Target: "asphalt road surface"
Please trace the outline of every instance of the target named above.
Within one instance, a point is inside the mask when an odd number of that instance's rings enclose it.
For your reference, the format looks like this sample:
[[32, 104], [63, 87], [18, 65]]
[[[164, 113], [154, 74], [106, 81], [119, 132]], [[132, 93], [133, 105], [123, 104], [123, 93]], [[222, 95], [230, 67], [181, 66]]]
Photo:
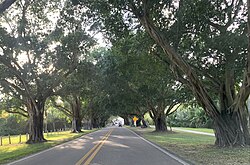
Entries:
[[125, 128], [113, 127], [109, 127], [84, 136], [75, 140], [69, 142], [39, 153], [30, 156], [8, 164], [11, 165], [178, 165], [189, 164], [182, 160], [157, 146], [140, 137], [131, 131]]

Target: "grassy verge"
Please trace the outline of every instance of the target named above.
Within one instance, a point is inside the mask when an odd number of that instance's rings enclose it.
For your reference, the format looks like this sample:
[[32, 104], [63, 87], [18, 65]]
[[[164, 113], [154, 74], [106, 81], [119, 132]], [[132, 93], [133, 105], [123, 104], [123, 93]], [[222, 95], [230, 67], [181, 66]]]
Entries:
[[31, 144], [24, 144], [26, 143], [20, 144], [15, 144], [0, 146], [0, 164], [3, 164], [20, 158], [37, 152], [47, 149], [62, 143], [79, 137], [85, 134], [95, 131], [96, 130], [84, 130], [84, 133], [70, 133], [69, 131], [51, 134], [47, 135], [48, 134], [45, 134], [45, 138], [49, 141], [45, 143]]
[[[208, 133], [214, 133], [213, 129], [203, 128], [188, 128], [180, 127], [176, 127], [177, 129], [188, 130], [201, 132]], [[172, 128], [175, 129], [175, 127]]]
[[131, 128], [135, 131], [140, 134], [147, 139], [159, 145], [193, 163], [197, 165], [219, 165], [217, 164], [224, 165], [250, 165], [250, 147], [242, 148], [218, 148], [214, 146], [215, 138], [211, 136], [195, 134], [183, 132], [163, 133], [159, 133], [153, 132], [152, 128], [143, 129], [139, 128]]

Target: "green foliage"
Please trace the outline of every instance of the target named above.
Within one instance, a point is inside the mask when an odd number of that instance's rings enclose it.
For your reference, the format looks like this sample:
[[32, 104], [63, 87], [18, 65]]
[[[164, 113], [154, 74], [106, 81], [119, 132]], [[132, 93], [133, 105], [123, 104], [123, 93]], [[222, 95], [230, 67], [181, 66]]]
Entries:
[[[74, 94], [80, 97], [83, 107], [82, 111], [86, 118], [97, 118], [104, 121], [110, 114], [117, 115], [124, 115], [148, 112], [148, 102], [154, 107], [166, 107], [173, 103], [185, 102], [191, 97], [188, 89], [183, 84], [191, 82], [187, 74], [176, 67], [161, 49], [159, 45], [147, 35], [144, 28], [140, 25], [139, 19], [145, 15], [151, 19], [153, 23], [165, 37], [167, 43], [187, 62], [191, 70], [195, 70], [200, 80], [216, 105], [220, 111], [227, 109], [237, 93], [245, 65], [247, 49], [246, 24], [246, 7], [243, 1], [232, 2], [220, 0], [216, 2], [211, 0], [207, 1], [193, 0], [176, 2], [171, 0], [131, 1], [72, 0], [63, 2], [58, 0], [42, 1], [32, 3], [20, 1], [14, 7], [15, 12], [6, 12], [5, 18], [1, 18], [2, 22], [6, 22], [0, 28], [0, 83], [2, 92], [10, 96], [8, 101], [11, 105], [9, 109], [20, 114], [28, 114], [24, 107], [26, 98], [40, 101], [54, 95], [59, 95], [66, 100]], [[201, 109], [186, 108], [171, 118], [171, 123], [194, 127], [212, 125]], [[110, 50], [100, 49], [87, 53], [96, 42], [86, 33], [86, 29], [97, 32], [102, 31], [107, 38], [111, 41], [113, 46]], [[54, 22], [51, 18], [53, 14], [58, 15]], [[23, 55], [27, 60], [19, 62]], [[10, 31], [8, 25], [14, 25]], [[175, 72], [175, 77], [169, 69]], [[229, 105], [219, 105], [223, 103]]]
[[[1, 36], [0, 41], [0, 81], [1, 93], [5, 94], [6, 101], [9, 105], [8, 111], [12, 113], [18, 113], [27, 116], [27, 108], [29, 107], [27, 102], [31, 100], [32, 104], [36, 103], [36, 106], [40, 105], [38, 109], [43, 113], [43, 106], [47, 98], [57, 94], [60, 90], [65, 79], [76, 69], [79, 64], [85, 57], [90, 48], [95, 44], [94, 40], [85, 32], [84, 18], [79, 19], [77, 18], [83, 15], [80, 9], [74, 8], [71, 3], [54, 0], [49, 1], [41, 1], [34, 3], [20, 1], [14, 6], [15, 12], [11, 11], [7, 12], [5, 17], [1, 19], [0, 32]], [[66, 11], [78, 10], [78, 12], [74, 12], [69, 15]], [[17, 28], [12, 29], [12, 26]]]
[[148, 113], [147, 112], [144, 116], [144, 120], [150, 125], [154, 125], [154, 123], [152, 119]]
[[175, 113], [169, 116], [167, 122], [168, 120], [169, 125], [173, 127], [185, 127], [202, 128], [212, 128], [213, 123], [212, 122], [212, 121], [205, 113], [202, 109], [202, 108], [197, 106], [193, 106], [189, 105], [191, 106], [185, 106], [181, 108]]
[[65, 115], [65, 114], [54, 107], [53, 106], [50, 101], [47, 101], [46, 108], [44, 123], [44, 127], [46, 127], [48, 131], [55, 130], [69, 128], [71, 127], [71, 125], [69, 117]]
[[[113, 47], [105, 62], [109, 62], [106, 73], [108, 77], [108, 81], [110, 89], [109, 96], [111, 97], [112, 103], [111, 107], [116, 106], [116, 109], [120, 109], [120, 113], [129, 114], [138, 114], [142, 115], [150, 110], [149, 104], [154, 107], [162, 107], [161, 111], [172, 104], [177, 104], [187, 99], [189, 95], [189, 92], [183, 88], [179, 82], [174, 80], [173, 76], [170, 72], [167, 65], [154, 56], [163, 52], [157, 49], [150, 50], [150, 46], [153, 45], [152, 40], [147, 37], [142, 31], [141, 33], [133, 34], [132, 33], [128, 36], [115, 42]], [[117, 115], [123, 115], [118, 113]], [[113, 96], [114, 100], [112, 100]]]
[[[221, 86], [229, 86], [234, 89], [226, 90], [232, 92], [226, 95], [235, 96], [238, 84], [242, 79], [242, 74], [245, 68], [247, 44], [246, 25], [246, 5], [241, 1], [236, 1], [230, 2], [221, 0], [217, 2], [211, 1], [190, 0], [188, 1], [166, 1], [162, 0], [148, 1], [99, 1], [79, 0], [78, 3], [88, 8], [89, 12], [93, 12], [89, 15], [93, 20], [94, 24], [99, 21], [100, 28], [107, 34], [114, 46], [116, 46], [117, 41], [125, 40], [126, 45], [122, 50], [128, 54], [131, 53], [131, 46], [135, 50], [153, 50], [158, 48], [157, 44], [148, 37], [144, 38], [138, 37], [140, 35], [134, 35], [139, 38], [130, 42], [126, 38], [133, 34], [138, 34], [145, 30], [140, 25], [139, 20], [144, 16], [149, 17], [156, 28], [160, 30], [159, 34], [163, 36], [165, 41], [186, 61], [199, 77], [203, 84], [205, 89], [209, 90], [209, 94], [213, 100], [218, 100], [219, 93], [223, 93]], [[185, 79], [184, 83], [188, 83], [187, 74], [176, 68], [172, 68], [178, 76]], [[175, 65], [162, 52], [157, 56], [165, 62]], [[136, 44], [140, 41], [140, 47]], [[221, 105], [222, 108], [229, 105]]]
[[12, 135], [23, 134], [27, 132], [27, 119], [19, 115], [15, 115], [11, 114], [13, 115], [8, 115], [8, 117], [4, 118], [0, 118], [0, 136]]

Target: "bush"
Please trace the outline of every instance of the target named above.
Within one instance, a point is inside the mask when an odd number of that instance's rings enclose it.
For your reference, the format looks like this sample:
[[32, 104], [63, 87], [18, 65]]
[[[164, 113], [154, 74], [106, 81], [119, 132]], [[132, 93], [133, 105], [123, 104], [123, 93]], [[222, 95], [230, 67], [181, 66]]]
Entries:
[[149, 113], [146, 113], [144, 116], [144, 120], [150, 125], [154, 125], [154, 121], [153, 120], [150, 116]]
[[199, 107], [189, 106], [188, 107], [178, 110], [177, 112], [173, 114], [168, 117], [168, 125], [172, 126], [173, 127], [184, 127], [203, 128], [212, 128], [212, 121], [205, 113], [203, 109]]
[[19, 134], [18, 132], [21, 132], [15, 129], [13, 129], [6, 127], [1, 127], [0, 130], [0, 136], [14, 135]]
[[46, 132], [46, 126], [45, 126], [47, 123], [47, 129], [48, 131], [62, 129], [69, 128], [71, 127], [71, 123], [70, 123], [64, 118], [53, 118], [53, 120], [51, 119], [46, 122], [44, 122], [44, 129]]
[[10, 115], [9, 117], [5, 118], [1, 118], [0, 121], [0, 136], [13, 135], [19, 134], [23, 134], [27, 132], [27, 119], [17, 115]]

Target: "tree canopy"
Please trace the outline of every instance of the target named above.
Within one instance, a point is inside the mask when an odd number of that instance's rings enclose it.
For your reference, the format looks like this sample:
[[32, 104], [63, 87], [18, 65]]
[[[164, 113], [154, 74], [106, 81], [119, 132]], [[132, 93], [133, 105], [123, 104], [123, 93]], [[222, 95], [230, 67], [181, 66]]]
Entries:
[[[14, 99], [20, 101], [23, 108], [19, 108], [22, 112], [20, 113], [28, 113], [30, 121], [30, 127], [31, 131], [30, 142], [44, 141], [42, 133], [44, 109], [46, 99], [54, 95], [60, 90], [62, 82], [76, 69], [79, 63], [84, 57], [89, 49], [94, 45], [94, 41], [84, 30], [85, 26], [81, 22], [67, 17], [74, 18], [74, 15], [68, 15], [62, 12], [60, 16], [60, 11], [71, 6], [67, 2], [64, 7], [60, 1], [39, 1], [39, 3], [32, 3], [20, 1], [17, 6], [15, 15], [8, 14], [3, 20], [7, 23], [7, 27], [1, 26], [1, 52], [0, 59], [1, 77], [0, 82], [3, 89], [2, 92]], [[53, 12], [58, 13], [59, 17], [56, 24], [50, 17]], [[7, 28], [17, 27], [9, 31]], [[47, 15], [43, 15], [45, 11]], [[19, 19], [12, 19], [16, 17]]]
[[[92, 119], [101, 123], [111, 114], [126, 116], [133, 114], [142, 114], [149, 111], [156, 123], [171, 113], [174, 106], [193, 98], [197, 101], [207, 115], [213, 120], [217, 146], [242, 146], [250, 144], [250, 137], [247, 122], [248, 111], [245, 105], [250, 92], [249, 39], [249, 1], [246, 5], [245, 0], [232, 1], [222, 0], [215, 1], [211, 0], [204, 1], [196, 0], [179, 1], [167, 0], [79, 0], [63, 1], [55, 0], [43, 1], [3, 1], [0, 6], [0, 12], [5, 14], [1, 17], [0, 38], [0, 80], [1, 90], [15, 106], [19, 107], [19, 111], [14, 110], [30, 117], [39, 115], [34, 113], [38, 108], [42, 117], [45, 101], [49, 97], [70, 89], [72, 94], [83, 99], [89, 110], [89, 115]], [[109, 50], [101, 49], [93, 51], [94, 39], [90, 36], [100, 31], [113, 44]], [[80, 68], [84, 61], [87, 68]], [[69, 77], [73, 79], [65, 81]], [[6, 10], [11, 4], [12, 7]]]
[[[183, 1], [143, 0], [129, 1], [94, 1], [82, 0], [78, 3], [88, 8], [92, 15], [99, 23], [113, 43], [122, 38], [128, 35], [132, 35], [140, 31], [145, 31], [163, 51], [159, 56], [161, 59], [170, 64], [170, 68], [175, 75], [177, 80], [189, 86], [197, 100], [207, 113], [215, 121], [215, 130], [217, 139], [216, 144], [220, 146], [245, 145], [250, 143], [249, 132], [247, 128], [245, 102], [250, 92], [248, 83], [249, 78], [248, 74], [249, 66], [245, 67], [248, 61], [247, 50], [247, 6], [242, 0], [238, 1], [201, 1], [197, 0]], [[151, 45], [151, 49], [155, 49], [155, 45]], [[241, 132], [241, 138], [239, 138], [239, 132]]]

